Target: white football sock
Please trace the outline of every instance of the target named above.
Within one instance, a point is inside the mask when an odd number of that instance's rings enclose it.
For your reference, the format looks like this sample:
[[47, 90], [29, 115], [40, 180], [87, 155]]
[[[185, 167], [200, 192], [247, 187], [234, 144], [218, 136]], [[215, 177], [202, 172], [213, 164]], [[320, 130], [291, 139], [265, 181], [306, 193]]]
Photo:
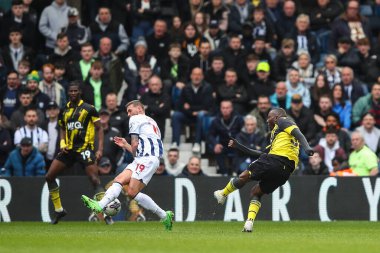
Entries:
[[152, 198], [147, 195], [143, 193], [139, 192], [134, 198], [138, 203], [140, 205], [145, 209], [149, 210], [156, 214], [162, 219], [164, 219], [166, 216], [166, 212], [162, 209], [154, 202]]
[[121, 184], [117, 183], [113, 183], [107, 190], [103, 198], [98, 202], [102, 209], [108, 204], [118, 197], [119, 196], [122, 189], [123, 188]]

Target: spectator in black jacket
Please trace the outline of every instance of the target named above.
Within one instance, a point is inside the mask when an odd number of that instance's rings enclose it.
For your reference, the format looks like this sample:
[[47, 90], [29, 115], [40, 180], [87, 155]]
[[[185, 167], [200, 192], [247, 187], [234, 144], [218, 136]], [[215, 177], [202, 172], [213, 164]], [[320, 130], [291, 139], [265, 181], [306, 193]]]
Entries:
[[211, 84], [213, 91], [213, 97], [216, 98], [216, 93], [218, 88], [224, 81], [225, 72], [224, 69], [224, 64], [223, 57], [221, 56], [214, 56], [211, 63], [211, 67], [207, 72], [205, 75], [205, 81]]
[[56, 46], [54, 49], [54, 53], [48, 56], [47, 62], [51, 63], [55, 65], [59, 62], [63, 64], [67, 67], [79, 59], [79, 54], [73, 51], [69, 43], [69, 39], [66, 33], [59, 33], [57, 36], [56, 42]]
[[74, 62], [70, 67], [69, 78], [70, 80], [74, 80], [83, 81], [87, 79], [89, 71], [94, 60], [93, 58], [94, 54], [94, 49], [91, 43], [87, 42], [81, 45], [81, 47], [80, 56], [81, 54], [81, 59], [77, 61]]
[[107, 94], [105, 102], [106, 108], [110, 114], [110, 116], [109, 125], [119, 130], [120, 134], [125, 138], [128, 138], [129, 122], [129, 118], [123, 107], [118, 107], [118, 99], [116, 93], [111, 92]]
[[64, 28], [63, 32], [66, 33], [69, 39], [69, 43], [72, 48], [78, 55], [81, 49], [81, 45], [89, 41], [89, 30], [84, 26], [80, 24], [79, 17], [79, 13], [77, 9], [73, 7], [68, 11], [68, 27]]
[[309, 158], [309, 162], [302, 171], [302, 174], [305, 175], [329, 175], [329, 170], [328, 168], [323, 161], [320, 154], [319, 153], [315, 151], [313, 156], [310, 156]]
[[153, 23], [160, 13], [160, 0], [133, 0], [131, 5], [134, 15], [133, 19], [134, 23], [132, 35], [132, 43], [135, 43], [140, 36], [144, 36], [145, 37], [153, 32]]
[[223, 57], [226, 69], [230, 68], [234, 68], [235, 69], [240, 70], [244, 69], [244, 61], [241, 59], [245, 59], [246, 55], [246, 52], [240, 47], [242, 46], [241, 39], [238, 35], [234, 34], [233, 34], [229, 36], [228, 45], [228, 47], [224, 49], [221, 53]]
[[193, 157], [190, 157], [188, 162], [187, 164], [183, 169], [181, 173], [181, 174], [178, 175], [178, 177], [185, 177], [202, 176], [206, 176], [203, 172], [201, 168], [201, 160], [200, 158], [196, 156], [191, 156]]
[[219, 103], [224, 100], [231, 100], [234, 106], [234, 110], [239, 114], [244, 115], [247, 111], [248, 99], [249, 99], [247, 91], [242, 83], [238, 82], [238, 76], [235, 69], [230, 68], [226, 70], [225, 75], [224, 83], [219, 86], [217, 90], [217, 102]]
[[145, 111], [146, 115], [152, 117], [156, 122], [161, 132], [161, 139], [164, 139], [165, 133], [165, 124], [166, 120], [170, 115], [171, 103], [170, 96], [162, 91], [162, 83], [161, 79], [157, 76], [152, 76], [149, 80], [148, 85], [149, 91], [143, 94], [141, 98], [141, 102], [145, 105]]
[[89, 76], [85, 82], [82, 89], [82, 99], [87, 103], [94, 105], [94, 106], [98, 112], [105, 104], [105, 98], [108, 93], [112, 92], [110, 86], [107, 81], [102, 78], [103, 71], [103, 67], [101, 61], [94, 61], [91, 66]]
[[205, 82], [202, 70], [199, 68], [193, 68], [190, 78], [191, 80], [183, 89], [180, 96], [178, 106], [178, 110], [176, 110], [172, 116], [172, 126], [173, 130], [172, 145], [174, 147], [178, 147], [180, 143], [180, 137], [182, 125], [195, 125], [195, 137], [193, 151], [195, 153], [200, 153], [200, 145], [202, 138], [202, 128], [203, 122], [208, 113], [214, 108], [214, 101], [212, 98], [212, 90], [211, 85]]
[[304, 135], [306, 139], [310, 142], [315, 139], [316, 135], [316, 125], [315, 120], [314, 120], [312, 111], [311, 111], [303, 105], [302, 98], [299, 94], [296, 94], [292, 96], [291, 101], [291, 107], [287, 112], [288, 114], [294, 121], [300, 129], [300, 130]]
[[153, 33], [152, 34], [147, 36], [146, 40], [148, 47], [148, 54], [151, 55], [155, 56], [159, 62], [158, 63], [160, 66], [162, 62], [167, 56], [171, 40], [170, 36], [167, 31], [167, 25], [164, 19], [157, 19], [154, 23], [153, 29]]
[[218, 173], [224, 175], [232, 175], [233, 172], [237, 172], [233, 167], [233, 160], [235, 156], [235, 151], [227, 147], [230, 136], [235, 138], [242, 128], [244, 124], [244, 121], [242, 117], [234, 112], [234, 108], [232, 102], [228, 100], [223, 100], [220, 104], [220, 113], [212, 120], [211, 125], [209, 129], [207, 141], [208, 146], [211, 152], [215, 155], [218, 166]]
[[281, 44], [281, 48], [274, 60], [272, 67], [272, 74], [276, 81], [285, 81], [286, 79], [287, 73], [289, 68], [291, 68], [293, 62], [297, 60], [297, 55], [295, 51], [295, 44], [294, 40], [289, 38], [286, 38], [282, 40]]
[[348, 37], [340, 37], [338, 41], [338, 48], [336, 52], [335, 50], [335, 54], [338, 60], [337, 65], [341, 67], [349, 67], [354, 70], [355, 74], [359, 74], [360, 72], [361, 60], [357, 52], [357, 50], [352, 40]]

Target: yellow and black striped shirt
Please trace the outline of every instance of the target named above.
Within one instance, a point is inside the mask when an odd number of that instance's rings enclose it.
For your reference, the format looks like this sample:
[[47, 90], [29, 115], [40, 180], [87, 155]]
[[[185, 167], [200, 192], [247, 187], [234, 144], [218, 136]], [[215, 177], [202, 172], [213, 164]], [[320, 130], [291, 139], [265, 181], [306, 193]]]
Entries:
[[83, 102], [81, 99], [77, 106], [71, 104], [71, 102], [67, 103], [64, 112], [60, 115], [59, 123], [60, 127], [65, 129], [66, 131], [65, 141], [68, 149], [73, 151], [80, 152], [90, 149], [92, 150], [94, 149], [95, 129], [94, 122], [99, 121], [99, 115], [95, 108], [91, 105]]
[[291, 135], [292, 129], [298, 128], [296, 124], [288, 118], [279, 118], [272, 131], [271, 130], [270, 147], [269, 154], [277, 155], [280, 156], [285, 157], [294, 162], [296, 167], [297, 167], [299, 160], [299, 151], [300, 145], [298, 141], [295, 137]]

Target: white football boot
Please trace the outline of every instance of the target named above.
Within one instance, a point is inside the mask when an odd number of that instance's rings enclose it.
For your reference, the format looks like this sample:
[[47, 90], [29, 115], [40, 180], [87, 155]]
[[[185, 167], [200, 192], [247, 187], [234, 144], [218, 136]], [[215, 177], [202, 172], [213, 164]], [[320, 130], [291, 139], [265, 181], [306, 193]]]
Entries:
[[218, 203], [219, 204], [223, 205], [225, 202], [227, 197], [223, 195], [223, 190], [218, 190], [214, 192], [214, 196]]
[[244, 225], [242, 232], [252, 232], [253, 228], [253, 220], [249, 219], [247, 219]]

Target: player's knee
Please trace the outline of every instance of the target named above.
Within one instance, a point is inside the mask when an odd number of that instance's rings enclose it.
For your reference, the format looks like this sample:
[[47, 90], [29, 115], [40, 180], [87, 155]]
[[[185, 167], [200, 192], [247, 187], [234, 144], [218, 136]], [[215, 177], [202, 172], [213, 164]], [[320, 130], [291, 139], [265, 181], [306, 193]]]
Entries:
[[127, 196], [132, 199], [138, 194], [138, 190], [133, 188], [129, 187], [127, 192]]

